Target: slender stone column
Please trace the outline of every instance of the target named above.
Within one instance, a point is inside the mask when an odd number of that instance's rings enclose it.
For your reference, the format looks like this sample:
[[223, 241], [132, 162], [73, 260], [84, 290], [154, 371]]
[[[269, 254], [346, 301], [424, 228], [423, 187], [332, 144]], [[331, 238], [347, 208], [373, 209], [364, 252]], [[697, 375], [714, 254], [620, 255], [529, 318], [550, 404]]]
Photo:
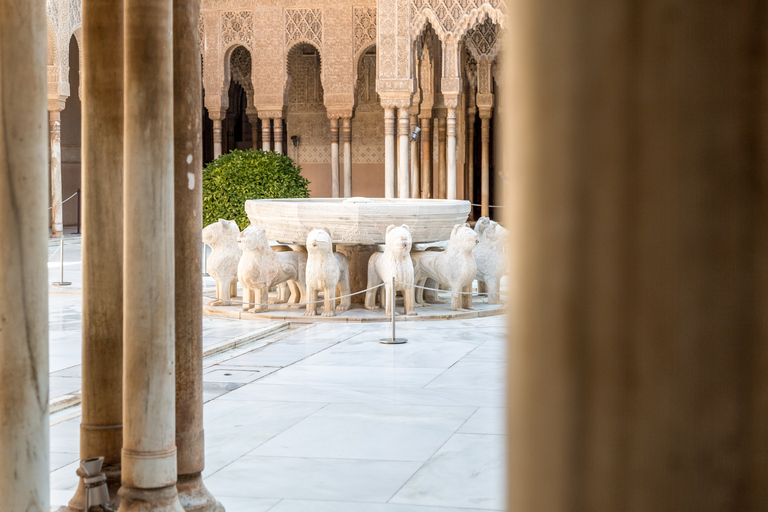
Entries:
[[446, 117], [440, 116], [436, 119], [438, 134], [438, 192], [437, 197], [444, 200], [446, 197], [447, 186], [446, 147]]
[[274, 118], [274, 128], [273, 126], [274, 134], [274, 150], [276, 153], [283, 154], [283, 122], [282, 118]]
[[[411, 198], [419, 198], [421, 194], [420, 189], [420, 158], [419, 143], [420, 135], [415, 139], [411, 139], [411, 146], [410, 153], [411, 157], [410, 170], [410, 186]], [[412, 113], [410, 116], [409, 136], [413, 134], [418, 124], [418, 116]]]
[[[82, 177], [83, 205], [82, 267], [83, 291], [82, 318], [82, 416], [80, 430], [80, 459], [105, 456], [103, 468], [113, 506], [119, 504], [120, 468], [123, 433], [122, 389], [123, 361], [123, 132], [124, 128], [123, 93], [123, 0], [90, 0], [83, 3], [83, 68], [92, 71], [83, 74], [82, 129]], [[67, 506], [72, 511], [85, 511], [84, 473], [77, 472], [81, 478], [77, 491]]]
[[468, 168], [466, 186], [467, 198], [470, 202], [474, 202], [474, 145], [475, 129], [477, 109], [474, 107], [467, 108], [467, 170]]
[[448, 108], [447, 116], [446, 131], [447, 144], [446, 151], [447, 151], [446, 158], [447, 162], [446, 177], [446, 199], [457, 199], [457, 173], [456, 150], [457, 145], [456, 122], [456, 108]]
[[201, 473], [204, 467], [203, 398], [202, 380], [203, 362], [202, 323], [202, 257], [201, 253], [202, 199], [202, 130], [201, 105], [202, 89], [198, 40], [199, 0], [173, 0], [174, 138], [174, 212], [175, 231], [174, 244], [175, 261], [174, 265], [175, 287], [176, 436], [178, 480], [176, 486], [181, 504], [187, 512], [224, 512], [222, 508], [203, 484]]
[[409, 190], [410, 184], [410, 180], [409, 176], [410, 172], [409, 143], [409, 109], [401, 107], [398, 112], [399, 157], [398, 176], [398, 189], [397, 194], [398, 198], [410, 198]]
[[342, 120], [342, 127], [341, 136], [343, 147], [343, 171], [344, 197], [348, 198], [352, 196], [352, 164], [351, 141], [351, 117], [344, 117]]
[[174, 127], [172, 0], [125, 0], [125, 210], [126, 214], [124, 278], [124, 367], [122, 480], [120, 512], [169, 511], [184, 512], [177, 495], [177, 461], [175, 417], [174, 232]]
[[339, 168], [339, 117], [331, 117], [330, 122], [331, 148], [331, 171], [332, 193], [332, 197], [337, 198], [339, 197], [339, 187], [340, 183]]
[[433, 173], [432, 148], [432, 119], [430, 113], [430, 117], [421, 117], [421, 151], [422, 155], [421, 166], [421, 198], [428, 199], [432, 198], [432, 177]]
[[385, 142], [384, 146], [385, 156], [385, 198], [395, 198], [395, 170], [396, 166], [395, 159], [395, 134], [396, 128], [395, 109], [392, 107], [384, 107], [384, 120]]
[[48, 182], [46, 42], [45, 2], [41, 0], [0, 0], [0, 146], [0, 277], [0, 384], [0, 509], [11, 511], [49, 511], [49, 431], [47, 251], [48, 233]]
[[221, 156], [223, 149], [223, 127], [222, 122], [226, 117], [227, 108], [208, 108], [209, 116], [213, 122], [213, 144], [214, 158]]
[[481, 216], [488, 216], [490, 209], [490, 167], [489, 156], [490, 134], [490, 109], [481, 109], [481, 141], [482, 145], [481, 150]]
[[257, 109], [253, 108], [246, 109], [246, 114], [251, 127], [252, 145], [252, 150], [259, 150], [259, 138], [258, 121], [259, 121]]
[[268, 117], [261, 117], [262, 125], [262, 151], [270, 151], [271, 145], [271, 129], [272, 119]]
[[63, 237], [63, 230], [62, 179], [61, 156], [61, 110], [49, 110], [51, 162], [50, 160], [51, 200], [51, 215], [52, 237]]

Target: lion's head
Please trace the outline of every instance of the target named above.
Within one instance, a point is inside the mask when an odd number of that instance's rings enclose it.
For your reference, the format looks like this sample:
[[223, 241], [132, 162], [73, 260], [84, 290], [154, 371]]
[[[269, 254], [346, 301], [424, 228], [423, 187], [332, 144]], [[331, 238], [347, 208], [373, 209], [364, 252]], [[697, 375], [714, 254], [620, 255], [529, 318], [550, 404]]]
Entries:
[[329, 253], [333, 251], [332, 238], [329, 230], [324, 228], [322, 229], [312, 229], [307, 236], [306, 245], [307, 252], [322, 252]]
[[409, 254], [412, 246], [412, 239], [408, 225], [402, 225], [398, 227], [391, 225], [387, 228], [386, 235], [386, 242], [385, 251], [393, 251], [397, 253]]
[[466, 224], [462, 225], [457, 223], [453, 228], [449, 244], [457, 248], [459, 251], [468, 252], [475, 248], [479, 242], [478, 234]]
[[241, 232], [238, 238], [238, 243], [243, 251], [263, 251], [269, 249], [269, 242], [264, 228], [262, 227], [251, 225]]
[[202, 242], [211, 246], [229, 240], [236, 240], [240, 232], [236, 222], [232, 220], [219, 219], [218, 221], [207, 226], [202, 230]]

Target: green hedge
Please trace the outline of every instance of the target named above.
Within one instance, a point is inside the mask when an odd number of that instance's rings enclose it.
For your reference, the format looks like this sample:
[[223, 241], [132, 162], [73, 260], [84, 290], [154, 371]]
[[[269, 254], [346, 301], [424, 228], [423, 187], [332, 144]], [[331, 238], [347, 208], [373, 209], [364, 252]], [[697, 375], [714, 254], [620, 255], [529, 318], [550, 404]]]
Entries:
[[300, 170], [289, 157], [273, 152], [246, 150], [247, 151], [234, 150], [229, 153], [221, 156], [207, 165], [203, 171], [203, 225], [207, 226], [221, 218], [236, 221], [241, 230], [250, 224], [244, 209], [245, 201], [251, 199], [286, 198], [309, 198], [308, 180], [301, 176]]

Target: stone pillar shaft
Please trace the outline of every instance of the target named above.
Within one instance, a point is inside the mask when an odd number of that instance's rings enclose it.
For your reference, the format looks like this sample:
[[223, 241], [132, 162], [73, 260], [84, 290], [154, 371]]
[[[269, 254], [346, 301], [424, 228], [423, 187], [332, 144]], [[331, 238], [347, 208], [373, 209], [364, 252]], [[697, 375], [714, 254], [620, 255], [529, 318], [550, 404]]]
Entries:
[[266, 117], [262, 119], [262, 151], [270, 151], [271, 145], [271, 129], [272, 119]]
[[54, 237], [63, 235], [62, 173], [61, 160], [61, 111], [55, 110], [49, 111], [51, 161], [50, 166], [51, 178], [51, 222], [52, 234]]
[[282, 118], [274, 118], [274, 128], [273, 126], [274, 134], [274, 150], [276, 153], [283, 154], [283, 122]]
[[255, 114], [249, 114], [247, 115], [249, 123], [251, 127], [252, 145], [252, 150], [259, 150], [259, 144], [260, 134], [258, 128], [258, 115], [254, 113]]
[[474, 203], [474, 144], [476, 115], [476, 108], [469, 108], [467, 112], [467, 182], [466, 187], [467, 195], [466, 199]]
[[[417, 135], [416, 139], [412, 139], [410, 153], [411, 157], [410, 174], [410, 186], [411, 198], [419, 198], [421, 194], [420, 189], [420, 156], [419, 145], [420, 135]], [[409, 134], [413, 134], [418, 124], [418, 118], [415, 114], [410, 116]]]
[[204, 467], [203, 398], [202, 380], [203, 362], [202, 315], [202, 257], [201, 253], [202, 199], [202, 130], [201, 105], [202, 89], [198, 43], [199, 0], [173, 0], [174, 142], [174, 232], [175, 318], [176, 436], [178, 481], [176, 485], [181, 505], [189, 512], [224, 512], [202, 482], [201, 473]]
[[395, 109], [391, 107], [384, 107], [384, 120], [385, 142], [384, 146], [385, 156], [385, 198], [395, 198], [395, 184], [396, 176], [395, 171], [396, 167], [395, 154], [395, 138], [396, 126]]
[[177, 462], [175, 417], [174, 320], [174, 140], [172, 0], [125, 0], [125, 210], [126, 214], [124, 276], [124, 365], [122, 479], [120, 512], [155, 510], [183, 512], [175, 486], [177, 479]]
[[447, 162], [446, 175], [446, 199], [457, 199], [457, 157], [456, 152], [457, 146], [456, 121], [456, 108], [449, 108], [448, 111], [446, 127], [446, 136], [447, 140], [446, 149], [447, 152], [446, 157]]
[[208, 108], [209, 116], [213, 123], [213, 147], [214, 159], [220, 157], [223, 151], [223, 125], [222, 121], [226, 118], [226, 108]]
[[421, 198], [428, 199], [432, 198], [432, 182], [433, 170], [432, 155], [433, 151], [432, 146], [432, 141], [433, 137], [432, 130], [432, 117], [421, 118], [421, 152], [422, 156], [421, 165]]
[[488, 116], [481, 116], [481, 140], [482, 144], [481, 151], [481, 216], [489, 216], [490, 206], [490, 167], [489, 156], [490, 134], [490, 120]]
[[48, 142], [46, 55], [46, 4], [41, 0], [0, 0], [0, 147], [0, 288], [3, 292], [0, 302], [0, 496], [3, 511], [49, 511], [49, 429], [47, 248], [48, 236]]
[[[94, 71], [83, 74], [82, 129], [82, 229], [83, 294], [82, 317], [82, 417], [80, 431], [80, 459], [105, 456], [103, 467], [113, 505], [119, 503], [120, 467], [122, 442], [123, 308], [123, 134], [124, 127], [123, 94], [123, 2], [111, 0], [90, 0], [83, 5], [83, 68]], [[85, 487], [81, 476], [80, 484], [68, 506], [71, 511], [85, 511]]]
[[344, 185], [343, 190], [344, 190], [343, 195], [346, 199], [352, 196], [352, 163], [351, 140], [351, 117], [344, 117], [342, 120], [342, 125], [341, 138], [343, 146], [343, 181]]
[[340, 186], [339, 165], [339, 117], [332, 117], [330, 121], [331, 151], [331, 169], [332, 197], [337, 198], [340, 196], [339, 191]]
[[397, 194], [398, 198], [409, 198], [410, 178], [409, 180], [410, 169], [409, 146], [409, 109], [400, 107], [398, 112], [399, 157], [398, 174], [398, 187]]
[[439, 117], [435, 120], [438, 126], [438, 192], [437, 197], [444, 200], [446, 197], [447, 178], [446, 155], [446, 117]]

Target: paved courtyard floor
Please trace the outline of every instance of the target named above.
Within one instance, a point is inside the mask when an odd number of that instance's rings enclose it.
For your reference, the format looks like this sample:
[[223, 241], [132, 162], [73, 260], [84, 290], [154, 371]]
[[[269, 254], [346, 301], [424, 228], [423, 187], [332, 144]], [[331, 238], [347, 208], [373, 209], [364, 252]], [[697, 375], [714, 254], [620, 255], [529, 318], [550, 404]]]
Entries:
[[[404, 345], [383, 345], [378, 340], [390, 334], [388, 323], [324, 323], [288, 326], [285, 322], [204, 318], [204, 343], [207, 353], [204, 372], [206, 453], [205, 484], [230, 512], [466, 512], [504, 509], [504, 472], [505, 446], [503, 413], [506, 316], [398, 324], [398, 336], [409, 339]], [[51, 398], [76, 397], [80, 384], [80, 247], [77, 239], [68, 239], [65, 248], [65, 279], [74, 283], [68, 288], [50, 288]], [[66, 504], [76, 488], [80, 416], [76, 398], [73, 406], [61, 407], [51, 417], [51, 487], [52, 511]], [[50, 281], [59, 280], [58, 253], [51, 245]], [[239, 341], [227, 349], [228, 340]]]

